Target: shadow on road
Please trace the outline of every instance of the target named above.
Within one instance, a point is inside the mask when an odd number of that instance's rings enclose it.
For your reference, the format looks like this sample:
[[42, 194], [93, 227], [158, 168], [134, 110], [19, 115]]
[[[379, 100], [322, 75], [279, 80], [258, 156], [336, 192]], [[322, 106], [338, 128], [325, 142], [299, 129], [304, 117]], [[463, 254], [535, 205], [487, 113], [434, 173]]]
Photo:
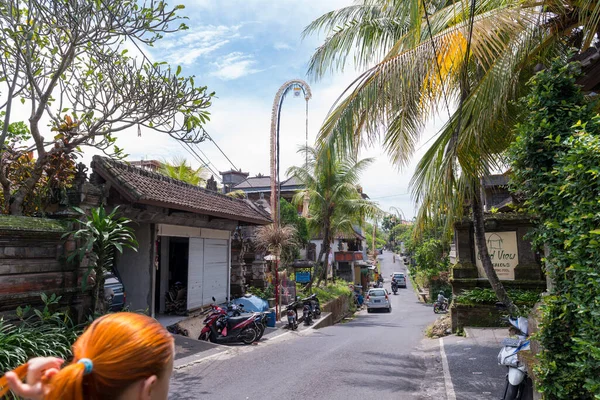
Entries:
[[368, 387], [377, 390], [389, 392], [418, 393], [422, 391], [422, 380], [427, 371], [427, 367], [423, 358], [429, 356], [433, 350], [425, 350], [418, 355], [396, 354], [391, 354], [380, 352], [363, 352], [364, 358], [364, 362], [357, 368], [339, 370], [348, 376], [344, 381], [347, 385], [354, 387]]

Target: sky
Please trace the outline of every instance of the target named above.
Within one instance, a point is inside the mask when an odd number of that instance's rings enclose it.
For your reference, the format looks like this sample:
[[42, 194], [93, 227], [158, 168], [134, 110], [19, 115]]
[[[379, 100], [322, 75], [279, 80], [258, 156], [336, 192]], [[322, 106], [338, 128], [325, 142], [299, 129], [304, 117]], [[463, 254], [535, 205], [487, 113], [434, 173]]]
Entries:
[[[172, 65], [182, 65], [182, 75], [195, 75], [195, 83], [208, 86], [209, 91], [216, 91], [216, 97], [210, 109], [211, 119], [205, 128], [231, 161], [233, 166], [211, 142], [199, 143], [200, 154], [216, 172], [228, 170], [234, 167], [254, 176], [259, 173], [269, 175], [269, 141], [271, 113], [274, 96], [281, 85], [288, 80], [296, 78], [307, 80], [312, 90], [313, 96], [309, 103], [309, 145], [313, 144], [320, 126], [334, 102], [358, 73], [350, 65], [344, 73], [333, 73], [318, 81], [311, 80], [307, 75], [307, 63], [315, 49], [324, 39], [324, 35], [301, 38], [303, 28], [325, 12], [352, 4], [352, 0], [179, 0], [186, 7], [180, 12], [189, 18], [186, 22], [189, 30], [167, 35], [152, 48], [143, 48], [144, 53], [153, 61], [166, 61]], [[360, 180], [364, 190], [386, 212], [392, 207], [400, 209], [409, 220], [416, 214], [416, 208], [409, 193], [409, 184], [416, 162], [425, 150], [426, 146], [418, 150], [409, 166], [401, 170], [391, 164], [380, 145], [361, 150], [361, 158], [372, 157], [376, 159]], [[303, 156], [296, 151], [305, 143], [305, 100], [288, 96], [283, 103], [280, 128], [281, 166], [282, 175], [290, 166], [302, 164]], [[128, 160], [152, 159], [169, 160], [176, 156], [187, 157], [196, 167], [200, 164], [175, 140], [151, 131], [143, 131], [139, 138], [136, 129], [119, 135], [117, 144], [130, 154]], [[425, 141], [437, 131], [442, 122], [428, 126], [423, 136]], [[94, 151], [86, 151], [84, 161], [89, 161]]]

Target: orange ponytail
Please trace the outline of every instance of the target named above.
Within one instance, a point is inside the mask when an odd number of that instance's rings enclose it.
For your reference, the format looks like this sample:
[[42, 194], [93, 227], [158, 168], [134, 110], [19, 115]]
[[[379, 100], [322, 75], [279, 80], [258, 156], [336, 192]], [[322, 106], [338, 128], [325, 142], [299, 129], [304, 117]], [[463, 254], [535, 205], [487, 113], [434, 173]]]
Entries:
[[[0, 379], [0, 398], [1, 398], [8, 393], [9, 389], [7, 380], [5, 375], [3, 375]], [[16, 369], [12, 371], [22, 380], [26, 377], [28, 369], [28, 365], [24, 364], [16, 368]]]
[[[166, 368], [174, 355], [174, 340], [171, 334], [155, 320], [145, 315], [124, 312], [106, 315], [94, 321], [73, 345], [73, 361], [49, 379], [45, 386], [45, 400], [101, 400], [118, 398], [131, 384], [154, 375], [160, 377], [165, 373], [169, 373]], [[0, 380], [0, 397], [8, 391], [6, 380], [3, 376]], [[21, 379], [27, 374], [27, 364], [14, 370]], [[87, 371], [82, 359], [89, 359], [92, 363]]]

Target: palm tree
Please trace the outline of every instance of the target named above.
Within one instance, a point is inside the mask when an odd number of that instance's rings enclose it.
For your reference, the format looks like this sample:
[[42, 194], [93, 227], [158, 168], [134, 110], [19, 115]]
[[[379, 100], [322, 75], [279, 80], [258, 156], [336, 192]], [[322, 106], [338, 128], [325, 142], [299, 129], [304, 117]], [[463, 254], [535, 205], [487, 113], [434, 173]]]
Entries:
[[194, 169], [186, 159], [181, 157], [176, 157], [171, 161], [165, 161], [161, 162], [161, 166], [158, 172], [165, 176], [185, 182], [195, 186], [204, 186], [206, 183], [206, 172], [205, 168], [201, 167]]
[[495, 273], [488, 255], [483, 227], [483, 213], [479, 199], [479, 178], [502, 165], [500, 155], [512, 140], [511, 130], [520, 114], [510, 102], [523, 94], [524, 83], [534, 71], [534, 66], [543, 63], [573, 45], [582, 51], [591, 45], [599, 26], [600, 3], [586, 0], [582, 2], [549, 0], [538, 2], [519, 0], [475, 0], [468, 2], [427, 2], [423, 0], [396, 1], [386, 0], [362, 0], [355, 5], [325, 14], [306, 27], [304, 35], [325, 30], [329, 35], [311, 58], [309, 73], [318, 78], [331, 70], [344, 68], [351, 54], [356, 66], [365, 70], [338, 100], [321, 130], [319, 140], [347, 150], [370, 144], [380, 138], [392, 160], [401, 166], [406, 164], [414, 152], [425, 124], [441, 112], [448, 114], [448, 120], [419, 164], [411, 183], [416, 198], [421, 204], [417, 222], [420, 227], [432, 218], [443, 217], [448, 228], [462, 212], [464, 201], [471, 202], [478, 246], [486, 273], [499, 299], [511, 307], [511, 303]]
[[[363, 198], [357, 188], [360, 175], [373, 161], [373, 159], [365, 159], [358, 161], [353, 157], [340, 155], [340, 153], [323, 146], [320, 150], [310, 147], [303, 147], [299, 150], [306, 154], [307, 164], [302, 167], [291, 167], [288, 171], [288, 175], [293, 175], [304, 185], [305, 189], [298, 192], [293, 199], [296, 204], [303, 204], [305, 197], [309, 199], [308, 211], [309, 215], [307, 221], [310, 233], [315, 236], [322, 235], [323, 241], [317, 261], [319, 264], [325, 254], [329, 254], [335, 235], [342, 233], [352, 233], [356, 224], [361, 224], [364, 218], [379, 215], [380, 211], [376, 204]], [[326, 262], [323, 262], [318, 283], [326, 279], [327, 273]]]

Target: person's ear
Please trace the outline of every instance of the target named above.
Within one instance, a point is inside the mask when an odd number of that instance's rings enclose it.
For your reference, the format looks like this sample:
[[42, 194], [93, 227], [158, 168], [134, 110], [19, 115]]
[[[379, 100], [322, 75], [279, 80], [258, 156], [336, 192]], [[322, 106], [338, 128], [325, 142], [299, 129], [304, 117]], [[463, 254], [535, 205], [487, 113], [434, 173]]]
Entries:
[[142, 381], [141, 395], [139, 400], [151, 400], [152, 396], [152, 392], [156, 389], [156, 384], [158, 379], [156, 375], [152, 375]]

